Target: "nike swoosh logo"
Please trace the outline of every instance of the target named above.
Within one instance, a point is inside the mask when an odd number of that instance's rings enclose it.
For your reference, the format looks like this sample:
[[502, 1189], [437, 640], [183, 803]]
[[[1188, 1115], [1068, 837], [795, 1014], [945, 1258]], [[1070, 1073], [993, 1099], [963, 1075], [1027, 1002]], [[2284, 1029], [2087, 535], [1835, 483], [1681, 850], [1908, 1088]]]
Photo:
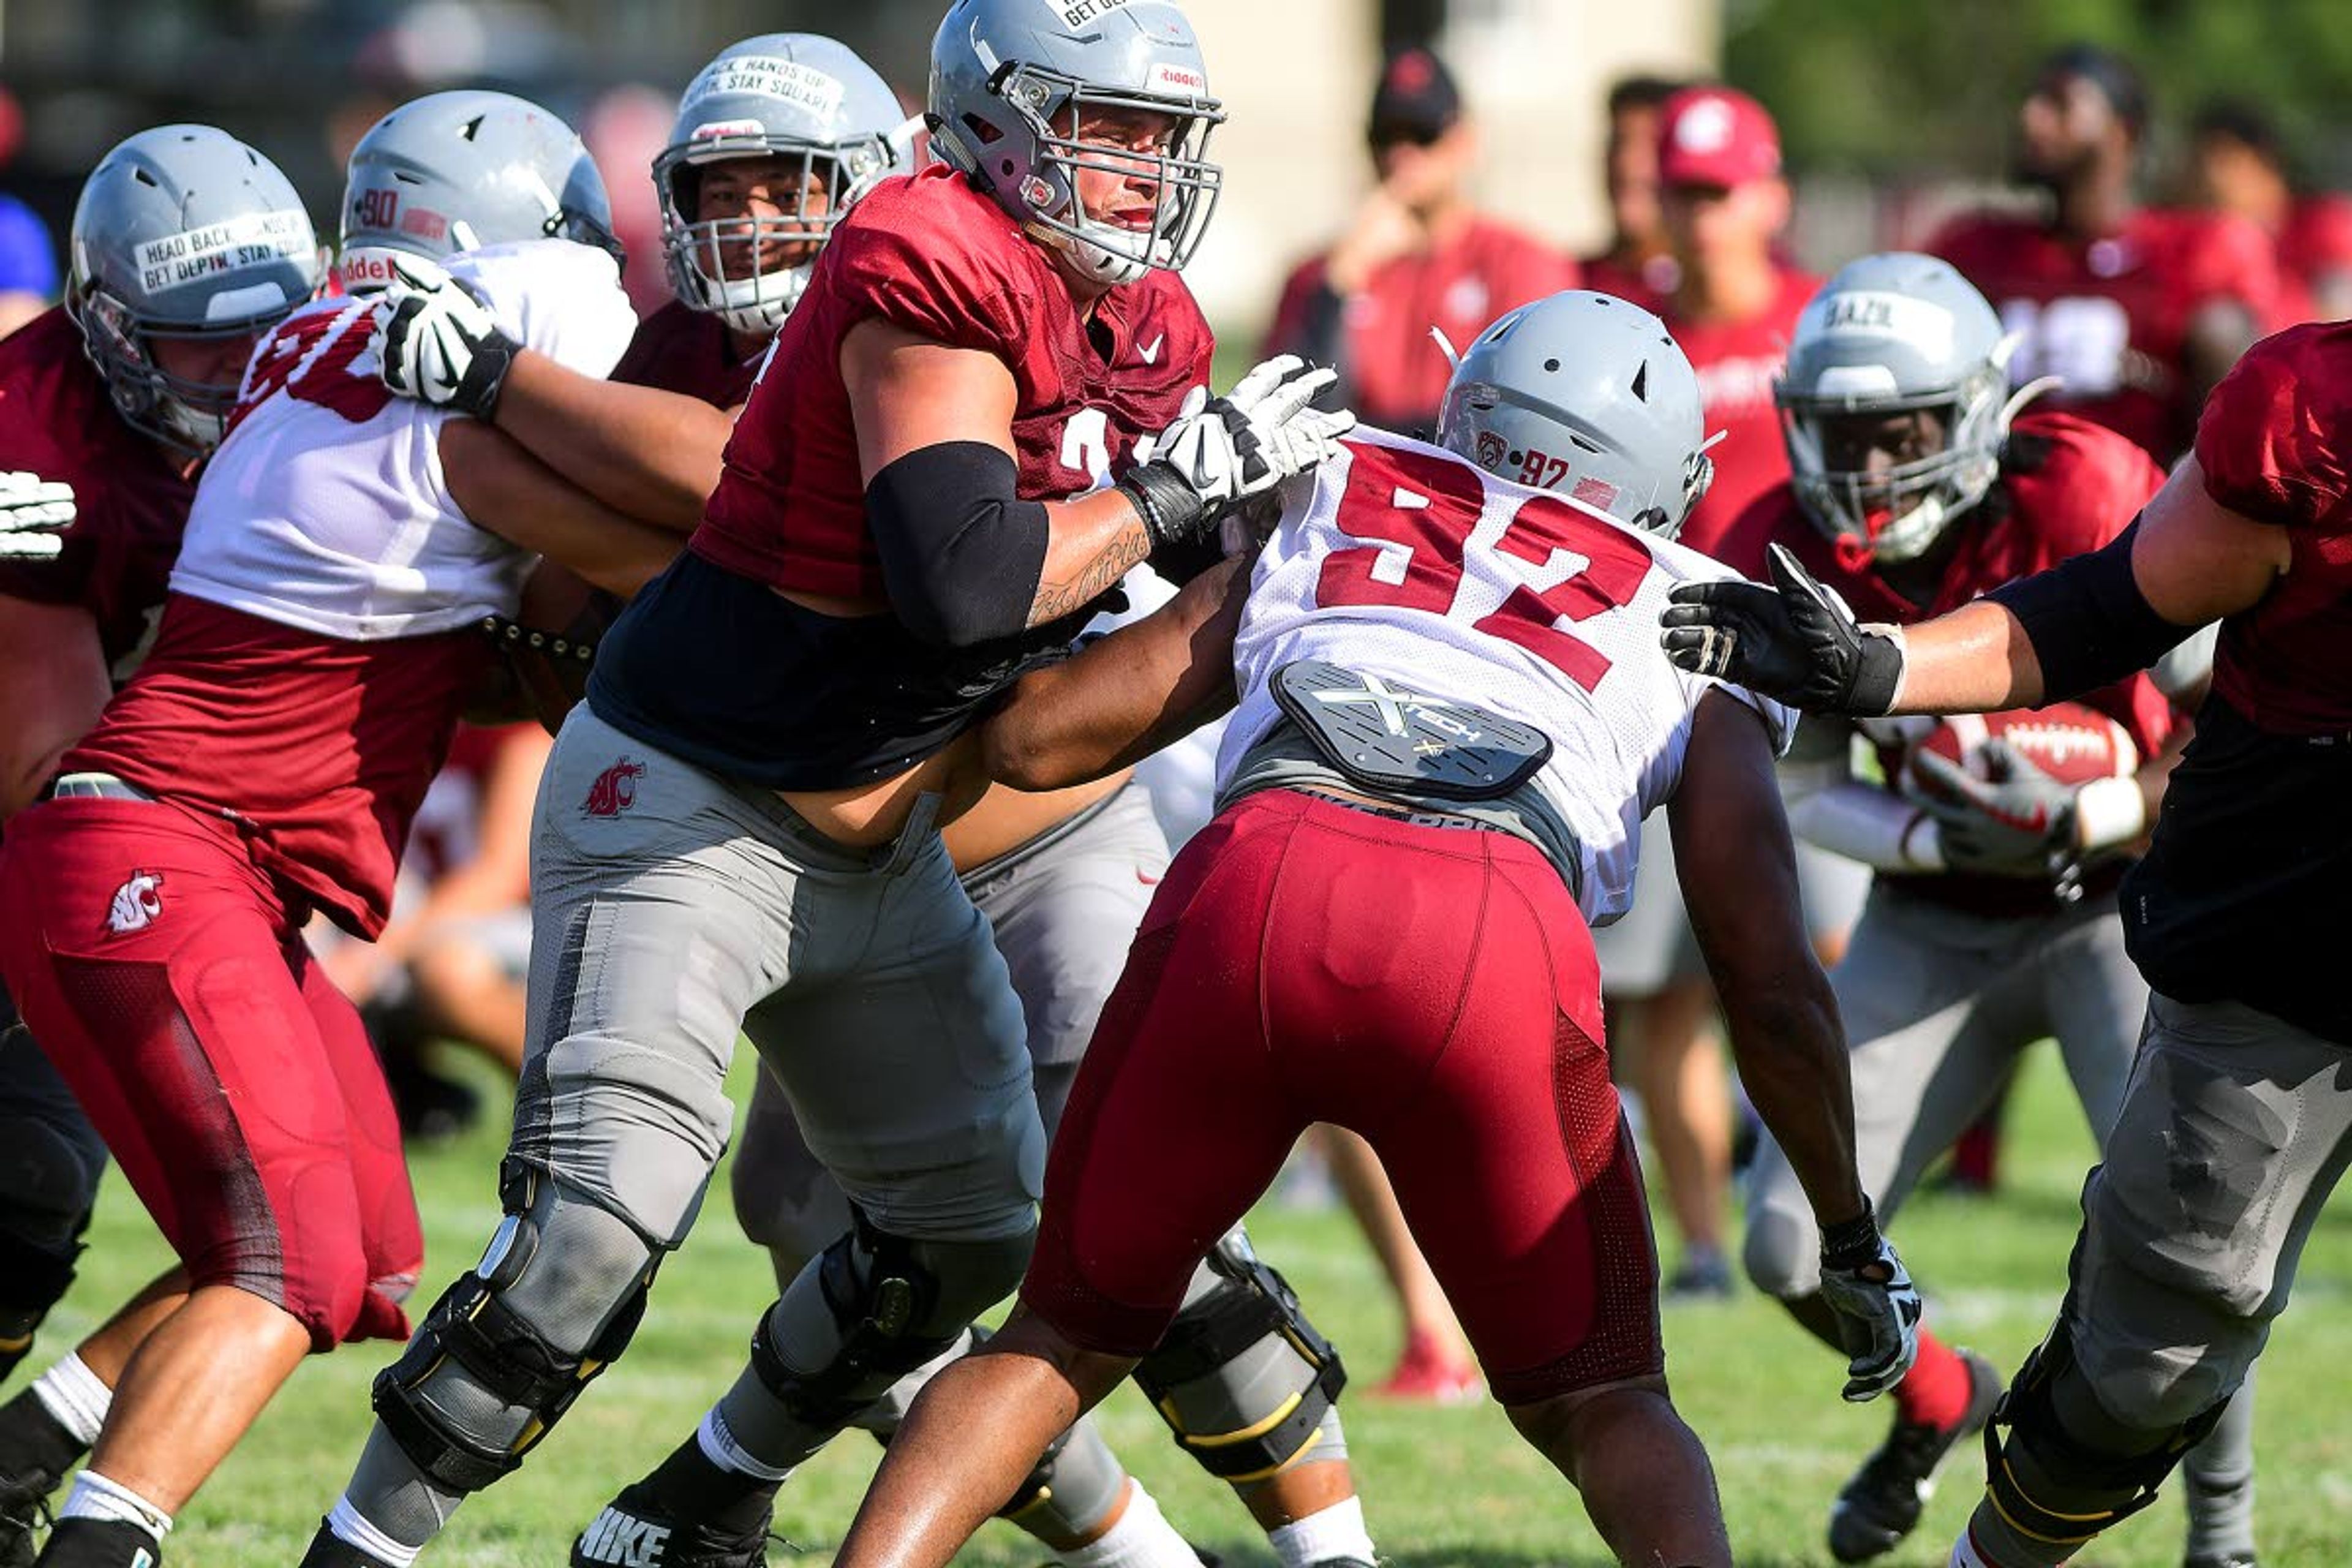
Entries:
[[1148, 364], [1156, 364], [1164, 343], [1164, 331], [1147, 344], [1138, 344], [1138, 353], [1144, 363]]

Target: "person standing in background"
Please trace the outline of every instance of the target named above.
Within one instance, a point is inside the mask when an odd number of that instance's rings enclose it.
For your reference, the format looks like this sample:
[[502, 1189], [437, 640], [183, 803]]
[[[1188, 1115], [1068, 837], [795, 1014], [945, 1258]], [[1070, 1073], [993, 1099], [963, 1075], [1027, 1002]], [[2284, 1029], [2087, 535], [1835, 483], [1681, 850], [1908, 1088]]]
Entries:
[[1429, 333], [1433, 326], [1464, 344], [1503, 312], [1574, 284], [1576, 267], [1555, 247], [1476, 211], [1468, 188], [1480, 148], [1454, 79], [1434, 54], [1412, 47], [1389, 57], [1371, 103], [1368, 139], [1377, 180], [1332, 247], [1294, 269], [1282, 291], [1264, 351], [1267, 357], [1287, 353], [1339, 368], [1340, 379], [1330, 397], [1355, 409], [1365, 421], [1404, 433], [1431, 429], [1453, 367]]
[[2278, 250], [2279, 301], [2272, 321], [2280, 326], [2308, 321], [2352, 318], [2352, 198], [2339, 192], [2301, 189], [2277, 127], [2264, 109], [2247, 100], [2214, 100], [2200, 108], [2191, 122], [2191, 198], [2198, 206], [2249, 219], [2272, 237]]
[[[14, 195], [0, 191], [0, 337], [5, 337], [36, 318], [58, 297], [59, 280], [56, 246], [47, 224], [28, 206]], [[12, 161], [22, 135], [23, 114], [16, 97], [0, 86], [0, 169]]]
[[1613, 229], [1607, 247], [1581, 261], [1583, 286], [1651, 308], [1674, 292], [1680, 271], [1664, 220], [1659, 170], [1659, 133], [1664, 107], [1685, 84], [1664, 77], [1641, 75], [1622, 78], [1612, 86], [1607, 100], [1608, 130], [1604, 157], [1604, 181]]

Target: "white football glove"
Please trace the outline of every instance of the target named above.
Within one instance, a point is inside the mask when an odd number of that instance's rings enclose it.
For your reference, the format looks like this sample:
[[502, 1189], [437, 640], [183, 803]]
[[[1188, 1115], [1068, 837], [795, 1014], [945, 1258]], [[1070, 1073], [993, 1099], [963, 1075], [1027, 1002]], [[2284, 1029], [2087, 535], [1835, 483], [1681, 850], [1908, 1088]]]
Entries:
[[47, 560], [58, 557], [64, 545], [60, 531], [76, 521], [77, 509], [72, 488], [66, 482], [47, 480], [34, 471], [0, 471], [0, 561]]
[[374, 329], [370, 341], [384, 386], [397, 395], [488, 421], [520, 345], [498, 327], [488, 310], [440, 266], [424, 258], [401, 255], [392, 260], [394, 279], [377, 299]]
[[1211, 397], [1205, 387], [1196, 387], [1186, 398], [1174, 423], [1149, 440], [1150, 461], [1139, 464], [1123, 482], [1158, 546], [1190, 543], [1214, 531], [1227, 510], [1318, 465], [1337, 452], [1339, 440], [1357, 425], [1352, 412], [1315, 410], [1312, 401], [1337, 380], [1336, 371], [1308, 365], [1296, 355], [1283, 355], [1257, 365], [1223, 397]]
[[1866, 1402], [1893, 1388], [1907, 1373], [1916, 1357], [1918, 1324], [1925, 1308], [1898, 1255], [1878, 1232], [1873, 1210], [1867, 1208], [1860, 1218], [1824, 1233], [1822, 1266], [1822, 1296], [1835, 1314], [1840, 1337], [1851, 1358], [1843, 1395], [1847, 1402]]

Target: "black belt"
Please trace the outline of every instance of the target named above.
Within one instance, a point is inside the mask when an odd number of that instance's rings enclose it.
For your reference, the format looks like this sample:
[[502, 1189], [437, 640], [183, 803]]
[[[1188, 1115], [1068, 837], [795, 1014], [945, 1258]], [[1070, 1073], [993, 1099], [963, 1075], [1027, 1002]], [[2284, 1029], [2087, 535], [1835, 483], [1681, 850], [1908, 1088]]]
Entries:
[[42, 791], [40, 799], [93, 798], [152, 802], [157, 799], [152, 794], [129, 784], [111, 774], [100, 773], [79, 773], [58, 775]]
[[1279, 786], [1354, 811], [1426, 827], [1480, 830], [1517, 837], [1498, 824], [1464, 815], [1397, 802], [1383, 802], [1355, 798], [1305, 783]]

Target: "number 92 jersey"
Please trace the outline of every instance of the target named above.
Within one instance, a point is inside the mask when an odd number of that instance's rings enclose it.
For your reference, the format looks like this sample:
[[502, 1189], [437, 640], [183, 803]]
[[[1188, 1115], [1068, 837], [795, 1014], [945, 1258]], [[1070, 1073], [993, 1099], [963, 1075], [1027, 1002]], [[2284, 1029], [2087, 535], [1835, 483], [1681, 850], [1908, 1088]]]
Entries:
[[[1738, 575], [1696, 552], [1616, 522], [1562, 497], [1507, 483], [1439, 448], [1368, 429], [1346, 443], [1342, 455], [1286, 490], [1282, 521], [1260, 555], [1234, 648], [1240, 700], [1218, 760], [1221, 785], [1281, 714], [1269, 688], [1276, 671], [1298, 658], [1322, 659], [1420, 695], [1471, 703], [1543, 731], [1555, 747], [1535, 784], [1577, 835], [1581, 860], [1579, 900], [1588, 921], [1605, 925], [1630, 905], [1642, 819], [1675, 791], [1698, 700], [1719, 683], [1679, 670], [1659, 647], [1659, 617], [1675, 585]], [[1737, 688], [1721, 687], [1760, 711], [1778, 752], [1785, 749], [1796, 721], [1790, 710]]]

